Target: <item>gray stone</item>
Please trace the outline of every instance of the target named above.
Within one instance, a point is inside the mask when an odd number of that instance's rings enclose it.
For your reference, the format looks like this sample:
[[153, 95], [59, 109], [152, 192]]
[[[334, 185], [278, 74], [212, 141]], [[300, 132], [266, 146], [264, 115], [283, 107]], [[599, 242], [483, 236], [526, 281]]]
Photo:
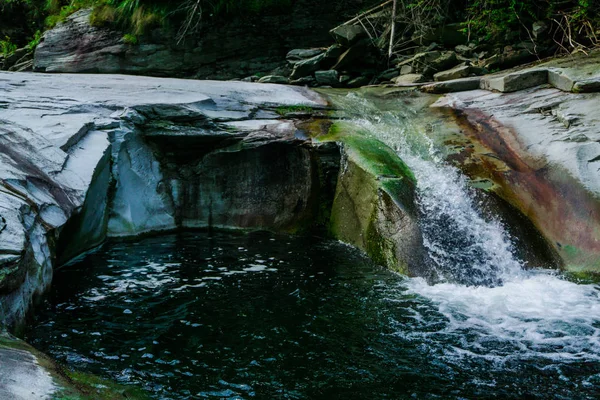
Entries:
[[472, 72], [472, 67], [469, 65], [461, 65], [448, 70], [444, 71], [434, 74], [434, 80], [438, 82], [443, 81], [453, 80], [468, 77]]
[[479, 89], [480, 83], [481, 78], [477, 77], [472, 77], [470, 78], [466, 78], [433, 83], [421, 86], [420, 90], [427, 93], [440, 94], [446, 93], [467, 91]]
[[432, 62], [440, 57], [442, 53], [438, 51], [434, 51], [430, 52], [424, 53], [419, 53], [409, 59], [405, 60], [396, 65], [400, 68], [407, 66], [412, 68], [412, 73], [420, 73], [424, 71]]
[[409, 85], [421, 83], [427, 81], [424, 75], [420, 74], [409, 74], [405, 75], [402, 75], [397, 77], [392, 80], [396, 85]]
[[540, 39], [542, 35], [548, 31], [548, 24], [544, 21], [537, 21], [533, 23], [531, 32], [534, 38], [536, 39]]
[[532, 69], [521, 71], [498, 77], [486, 77], [481, 80], [481, 88], [483, 89], [497, 91], [505, 93], [517, 91], [530, 88], [548, 83], [548, 73], [547, 69]]
[[404, 75], [411, 74], [415, 72], [413, 67], [411, 66], [413, 65], [403, 65], [400, 69], [400, 75]]
[[572, 91], [576, 93], [581, 93], [600, 92], [600, 77], [591, 79], [579, 81], [574, 84]]
[[287, 61], [293, 64], [299, 61], [315, 57], [325, 52], [325, 50], [321, 48], [312, 48], [310, 49], [294, 49], [287, 53], [286, 57]]
[[290, 80], [296, 80], [299, 78], [311, 75], [317, 71], [321, 68], [321, 63], [324, 58], [324, 54], [321, 54], [314, 57], [304, 60], [300, 61], [295, 64], [291, 75], [290, 76]]
[[432, 61], [424, 68], [423, 73], [426, 75], [432, 75], [436, 73], [453, 67], [460, 63], [455, 52], [449, 51], [451, 52], [444, 52], [437, 58]]
[[339, 75], [337, 71], [335, 70], [328, 70], [324, 71], [317, 71], [315, 72], [315, 76], [316, 80], [319, 84], [324, 85], [336, 86], [339, 82]]
[[335, 28], [330, 31], [331, 34], [336, 42], [341, 45], [345, 47], [351, 47], [359, 41], [368, 36], [363, 27], [359, 25], [343, 25]]
[[461, 44], [455, 47], [455, 51], [456, 53], [467, 57], [471, 55], [473, 52], [473, 48], [469, 46]]
[[289, 82], [288, 78], [282, 76], [272, 75], [268, 75], [263, 77], [258, 80], [259, 83], [265, 83], [282, 84], [286, 84]]
[[563, 91], [571, 92], [576, 81], [570, 76], [560, 69], [550, 68], [548, 71], [548, 83], [554, 87]]
[[290, 84], [294, 85], [307, 86], [312, 87], [317, 85], [317, 83], [316, 79], [312, 76], [305, 76], [307, 77], [298, 78], [300, 79], [290, 81]]
[[347, 86], [352, 88], [365, 86], [370, 84], [372, 78], [368, 76], [360, 76], [350, 80], [347, 82]]

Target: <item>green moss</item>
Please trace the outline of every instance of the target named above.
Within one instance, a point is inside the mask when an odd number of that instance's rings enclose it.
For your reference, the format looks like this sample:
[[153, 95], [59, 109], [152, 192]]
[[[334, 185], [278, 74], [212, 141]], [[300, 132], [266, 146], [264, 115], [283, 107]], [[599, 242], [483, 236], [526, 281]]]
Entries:
[[378, 177], [389, 178], [407, 178], [414, 184], [416, 181], [414, 174], [406, 164], [401, 160], [393, 149], [376, 139], [370, 136], [368, 132], [360, 130], [357, 126], [347, 122], [335, 122], [330, 128], [328, 133], [315, 138], [319, 142], [339, 142], [345, 144], [346, 151], [352, 154], [357, 162], [370, 173]]
[[125, 34], [123, 37], [124, 44], [125, 43], [130, 45], [134, 45], [138, 44], [138, 37], [132, 34]]
[[580, 284], [596, 284], [600, 283], [600, 272], [582, 271], [575, 272], [573, 271], [569, 271], [564, 274], [567, 279], [573, 282]]

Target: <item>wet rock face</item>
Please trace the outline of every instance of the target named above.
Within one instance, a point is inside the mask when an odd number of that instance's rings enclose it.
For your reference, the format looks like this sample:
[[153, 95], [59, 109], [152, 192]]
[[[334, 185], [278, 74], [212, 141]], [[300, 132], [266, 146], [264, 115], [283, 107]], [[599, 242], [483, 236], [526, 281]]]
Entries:
[[4, 101], [0, 110], [0, 321], [10, 326], [23, 318], [34, 296], [43, 292], [50, 283], [54, 266], [102, 243], [107, 237], [136, 235], [147, 232], [190, 227], [213, 227], [296, 231], [313, 227], [320, 222], [322, 193], [333, 190], [325, 188], [321, 158], [330, 156], [310, 142], [301, 125], [304, 121], [282, 117], [274, 109], [302, 105], [302, 109], [325, 107], [325, 102], [318, 95], [305, 89], [240, 82], [191, 81], [119, 76], [0, 74], [0, 88]]
[[450, 94], [435, 104], [453, 111], [471, 144], [465, 145], [465, 151], [457, 159], [469, 175], [491, 185], [491, 190], [525, 215], [545, 237], [559, 256], [566, 269], [575, 272], [591, 272], [597, 274], [600, 269], [600, 245], [597, 239], [600, 219], [598, 160], [600, 160], [599, 123], [596, 110], [600, 109], [600, 97], [597, 93], [583, 94], [566, 93], [557, 89], [540, 87], [508, 94], [492, 93], [481, 90]]

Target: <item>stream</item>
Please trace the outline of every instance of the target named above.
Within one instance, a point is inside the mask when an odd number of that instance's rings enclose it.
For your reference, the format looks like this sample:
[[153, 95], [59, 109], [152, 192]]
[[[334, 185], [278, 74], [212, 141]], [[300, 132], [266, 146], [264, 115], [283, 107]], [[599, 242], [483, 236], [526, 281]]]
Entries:
[[415, 174], [428, 267], [436, 273], [435, 285], [422, 278], [406, 278], [373, 264], [359, 252], [343, 244], [317, 237], [301, 238], [264, 233], [236, 234], [219, 232], [184, 233], [111, 244], [56, 272], [52, 290], [25, 339], [67, 366], [143, 387], [156, 399], [206, 398], [283, 399], [348, 398], [352, 399], [417, 398], [594, 399], [600, 397], [600, 289], [597, 285], [572, 283], [555, 270], [529, 269], [516, 255], [513, 241], [500, 220], [483, 212], [468, 181], [456, 168], [446, 163], [443, 147], [411, 124], [411, 111], [402, 108], [382, 110], [374, 103], [353, 93], [336, 98], [337, 106], [352, 111], [347, 118], [395, 150]]

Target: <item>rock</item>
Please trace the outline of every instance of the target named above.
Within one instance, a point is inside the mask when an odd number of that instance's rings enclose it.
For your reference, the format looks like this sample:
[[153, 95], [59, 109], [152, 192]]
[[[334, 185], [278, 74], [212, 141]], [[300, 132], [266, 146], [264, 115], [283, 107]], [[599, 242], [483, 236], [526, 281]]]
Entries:
[[324, 54], [320, 54], [320, 55], [304, 60], [295, 63], [292, 73], [290, 76], [290, 80], [296, 80], [303, 77], [311, 75], [317, 71], [321, 68], [321, 63], [324, 58]]
[[31, 60], [26, 60], [22, 62], [16, 64], [9, 68], [9, 71], [16, 72], [22, 72], [29, 71], [33, 70], [33, 59], [29, 59]]
[[337, 86], [339, 83], [339, 75], [337, 71], [335, 70], [328, 70], [326, 71], [316, 71], [315, 73], [315, 77], [317, 82], [322, 85]]
[[443, 81], [454, 80], [467, 77], [471, 75], [474, 70], [470, 65], [461, 65], [448, 70], [444, 71], [434, 74], [434, 80], [437, 82]]
[[414, 203], [415, 183], [413, 174], [393, 150], [374, 139], [356, 133], [356, 127], [348, 123], [336, 123], [325, 140], [341, 143], [343, 147], [342, 169], [340, 175], [332, 208], [330, 228], [332, 235], [363, 250], [378, 263], [400, 272], [411, 275], [417, 275], [422, 263], [422, 237], [418, 222], [418, 212]]
[[330, 46], [324, 54], [324, 58], [321, 62], [322, 69], [329, 69], [333, 67], [341, 56], [347, 49], [337, 44], [333, 44], [335, 45]]
[[79, 372], [75, 373], [60, 367], [46, 355], [38, 351], [26, 343], [6, 333], [0, 333], [0, 391], [0, 398], [17, 400], [67, 398], [89, 398], [91, 392], [99, 398], [142, 400], [148, 397], [140, 391], [122, 386], [95, 376]]
[[18, 49], [13, 53], [4, 59], [4, 63], [3, 67], [6, 71], [7, 70], [9, 69], [30, 52], [28, 48], [22, 48]]
[[497, 91], [505, 93], [523, 90], [548, 83], [548, 73], [547, 69], [531, 69], [512, 73], [499, 77], [484, 77], [481, 81], [481, 88], [483, 89]]
[[[483, 170], [486, 177], [495, 183], [494, 192], [530, 219], [561, 260], [564, 268], [575, 273], [588, 272], [599, 274], [600, 246], [595, 235], [600, 225], [599, 201], [600, 197], [600, 134], [598, 115], [600, 108], [600, 95], [596, 93], [576, 94], [541, 86], [525, 91], [492, 94], [479, 90], [448, 94], [435, 105], [452, 109], [460, 119], [464, 135], [476, 137], [478, 143], [471, 149], [482, 148], [480, 156], [470, 157], [465, 161], [466, 171]], [[553, 61], [549, 64], [569, 72], [570, 77], [583, 76], [582, 70], [597, 71], [597, 59], [591, 56], [579, 58], [566, 58]]]
[[420, 90], [427, 93], [440, 94], [446, 93], [467, 91], [479, 89], [480, 85], [481, 78], [477, 77], [470, 77], [472, 78], [467, 78], [451, 80], [440, 82], [433, 83], [421, 86]]
[[372, 78], [368, 76], [363, 75], [349, 80], [347, 83], [347, 86], [352, 88], [365, 86], [370, 84]]
[[315, 57], [325, 52], [325, 50], [321, 48], [313, 48], [311, 49], [294, 49], [287, 53], [286, 58], [289, 63], [294, 64], [299, 61]]
[[511, 68], [518, 65], [533, 61], [537, 59], [536, 55], [531, 52], [527, 50], [520, 50], [516, 51], [512, 51], [502, 55], [496, 54], [489, 58], [484, 60], [480, 65], [483, 65], [487, 70], [491, 71], [501, 69]]
[[438, 51], [433, 51], [431, 52], [423, 53], [419, 53], [409, 59], [400, 62], [397, 66], [401, 69], [406, 66], [411, 68], [412, 72], [410, 73], [416, 73], [423, 72], [427, 66], [442, 55], [442, 53]]
[[315, 78], [311, 76], [305, 76], [307, 77], [303, 77], [296, 80], [290, 81], [290, 84], [294, 85], [307, 86], [312, 87], [317, 85], [317, 82]]
[[372, 57], [372, 45], [369, 39], [361, 40], [343, 53], [338, 59], [336, 63], [332, 68], [339, 71], [342, 70], [347, 70], [360, 72], [362, 70], [366, 67], [377, 64], [377, 60]]
[[289, 82], [288, 78], [282, 76], [272, 75], [268, 75], [263, 77], [258, 80], [259, 83], [264, 83], [281, 84], [285, 84], [289, 83]]
[[600, 92], [600, 77], [591, 79], [579, 81], [574, 84], [572, 91], [576, 93], [581, 93]]
[[466, 45], [460, 44], [455, 47], [455, 51], [456, 53], [461, 55], [467, 57], [471, 56], [473, 53], [473, 47], [468, 46]]
[[[293, 1], [289, 8], [279, 13], [260, 13], [250, 18], [241, 15], [218, 20], [209, 17], [204, 19], [199, 34], [189, 35], [183, 43], [178, 43], [176, 37], [177, 29], [155, 29], [139, 37], [138, 45], [129, 45], [123, 42], [123, 33], [121, 29], [112, 30], [107, 27], [94, 27], [89, 24], [90, 10], [80, 10], [67, 17], [64, 22], [44, 33], [43, 40], [36, 50], [34, 69], [39, 72], [57, 72], [110, 73], [226, 80], [245, 77], [266, 72], [271, 75], [289, 76], [289, 73], [275, 72], [277, 68], [290, 65], [285, 59], [288, 50], [329, 45], [332, 41], [329, 29], [344, 21], [345, 13], [351, 14], [359, 11], [362, 1], [352, 1], [344, 5], [344, 13], [340, 13], [339, 5], [335, 2]], [[327, 69], [334, 65], [330, 64], [319, 69]]]
[[[296, 138], [297, 128], [294, 120], [284, 119], [272, 110], [278, 106], [320, 108], [327, 104], [319, 95], [302, 88], [242, 82], [199, 81], [104, 75], [63, 75], [0, 73], [0, 91], [3, 95], [0, 111], [0, 214], [3, 227], [0, 231], [0, 323], [10, 326], [23, 319], [34, 298], [49, 288], [53, 266], [100, 244], [109, 236], [136, 235], [145, 232], [176, 228], [180, 223], [187, 226], [228, 225], [273, 227], [288, 230], [300, 229], [306, 221], [311, 221], [313, 184], [309, 183], [318, 167], [310, 147], [305, 147], [305, 138]], [[220, 176], [196, 180], [204, 196], [199, 198], [183, 188], [194, 186], [178, 174], [183, 171], [191, 177], [202, 164]], [[274, 186], [272, 194], [240, 185], [240, 176], [249, 176], [250, 172]], [[251, 194], [257, 211], [247, 212], [244, 205]], [[275, 193], [290, 193], [288, 200], [275, 199]], [[278, 153], [276, 165], [264, 165]], [[181, 166], [177, 173], [170, 169], [172, 164]], [[226, 185], [228, 196], [218, 194]], [[176, 154], [170, 162], [165, 161], [169, 154]], [[229, 164], [221, 169], [219, 159]], [[229, 149], [220, 156], [218, 149]], [[210, 190], [214, 190], [214, 197], [207, 197]]]
[[542, 35], [548, 31], [548, 24], [544, 21], [537, 21], [533, 23], [531, 32], [534, 38], [539, 40], [540, 38], [541, 40]]
[[376, 80], [380, 82], [384, 81], [389, 81], [396, 77], [400, 75], [400, 72], [398, 68], [392, 68], [385, 71], [384, 71], [377, 76]]
[[444, 52], [437, 58], [432, 61], [422, 70], [425, 75], [432, 75], [436, 73], [453, 67], [460, 63], [455, 52], [449, 51], [451, 52]]
[[336, 42], [342, 46], [346, 47], [350, 47], [352, 46], [362, 39], [366, 38], [367, 34], [362, 26], [358, 25], [341, 25], [331, 30], [330, 32]]
[[405, 75], [414, 73], [415, 71], [412, 65], [403, 65], [400, 69], [400, 75]]
[[424, 75], [420, 74], [408, 74], [406, 75], [402, 75], [397, 77], [391, 80], [397, 85], [408, 85], [426, 82], [427, 80]]

